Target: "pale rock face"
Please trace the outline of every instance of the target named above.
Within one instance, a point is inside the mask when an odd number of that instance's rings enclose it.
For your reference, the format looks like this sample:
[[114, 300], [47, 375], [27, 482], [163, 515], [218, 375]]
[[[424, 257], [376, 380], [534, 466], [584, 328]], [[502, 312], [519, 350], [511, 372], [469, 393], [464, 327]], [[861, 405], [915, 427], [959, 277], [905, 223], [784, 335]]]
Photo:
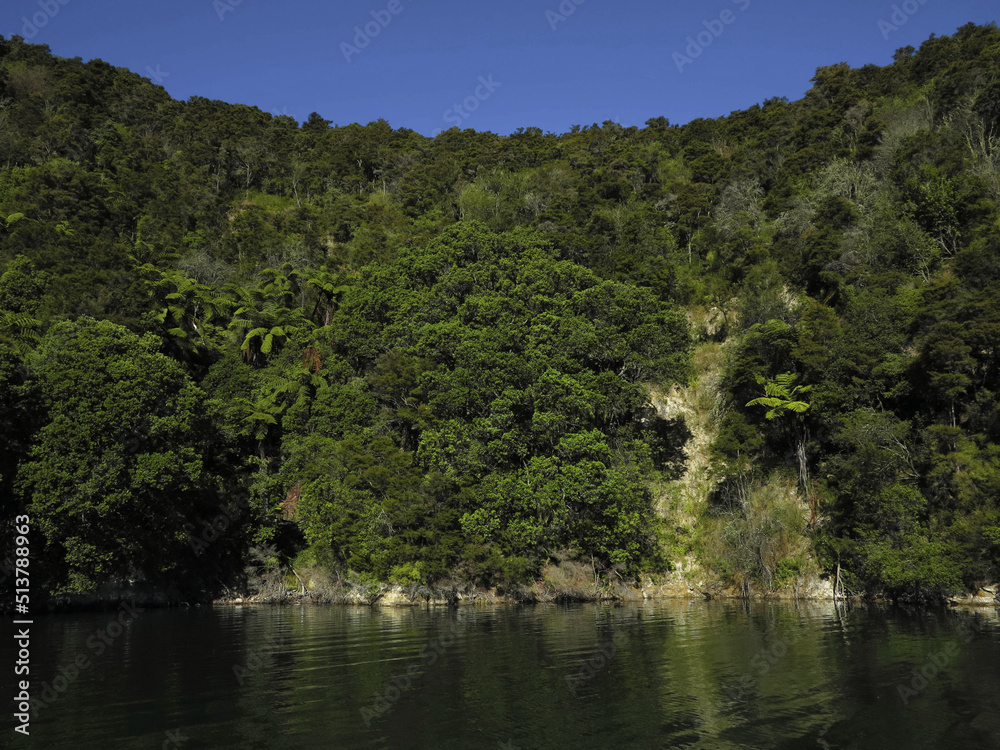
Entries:
[[973, 593], [969, 593], [949, 598], [949, 603], [953, 605], [968, 606], [997, 606], [1000, 602], [1000, 584], [990, 584]]
[[725, 314], [719, 307], [712, 307], [709, 310], [702, 324], [701, 335], [705, 340], [715, 340], [727, 325]]

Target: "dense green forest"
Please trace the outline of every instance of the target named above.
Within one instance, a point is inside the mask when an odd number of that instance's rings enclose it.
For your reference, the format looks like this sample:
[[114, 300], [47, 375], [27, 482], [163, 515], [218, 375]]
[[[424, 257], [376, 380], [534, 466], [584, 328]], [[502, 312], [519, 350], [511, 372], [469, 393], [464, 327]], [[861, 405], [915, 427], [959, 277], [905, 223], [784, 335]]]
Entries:
[[[658, 116], [639, 129], [605, 121], [558, 135], [527, 126], [508, 137], [454, 128], [430, 139], [383, 122], [338, 127], [314, 112], [306, 122], [198, 97], [182, 102], [128, 69], [54, 56], [46, 46], [0, 37], [0, 475], [3, 545], [11, 545], [14, 515], [30, 515], [34, 585], [52, 592], [86, 592], [110, 581], [138, 580], [191, 594], [235, 585], [255, 567], [322, 568], [338, 578], [429, 585], [448, 580], [509, 588], [537, 579], [551, 566], [582, 564], [606, 580], [637, 581], [691, 559], [733, 584], [774, 588], [810, 566], [840, 574], [849, 592], [920, 598], [975, 588], [1000, 576], [1000, 29], [971, 25], [896, 53], [892, 66], [821, 67], [800, 102], [777, 98], [725, 117], [675, 125]], [[675, 503], [692, 427], [654, 407], [654, 393], [701, 383], [710, 430], [710, 484], [702, 505]]]

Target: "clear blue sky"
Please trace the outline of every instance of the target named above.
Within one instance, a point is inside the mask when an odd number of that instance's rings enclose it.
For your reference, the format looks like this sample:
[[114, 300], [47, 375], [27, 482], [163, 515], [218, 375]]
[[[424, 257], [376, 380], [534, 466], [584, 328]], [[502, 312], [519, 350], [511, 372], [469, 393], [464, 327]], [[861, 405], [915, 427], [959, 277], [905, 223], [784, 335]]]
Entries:
[[[0, 35], [20, 34], [64, 57], [99, 58], [156, 79], [177, 99], [199, 96], [253, 105], [303, 121], [312, 110], [340, 125], [384, 118], [394, 127], [408, 127], [427, 135], [456, 124], [506, 135], [521, 126], [556, 132], [611, 119], [625, 125], [642, 125], [648, 118], [664, 116], [674, 123], [727, 114], [774, 96], [801, 97], [817, 67], [845, 61], [853, 66], [890, 63], [896, 48], [919, 44], [932, 34], [949, 35], [966, 22], [987, 23], [1000, 17], [997, 0], [910, 0], [895, 2], [770, 0], [509, 0], [489, 2], [439, 0], [4, 0], [0, 16]], [[688, 44], [699, 36], [712, 42], [700, 52]], [[356, 39], [355, 26], [377, 33], [377, 37]]]

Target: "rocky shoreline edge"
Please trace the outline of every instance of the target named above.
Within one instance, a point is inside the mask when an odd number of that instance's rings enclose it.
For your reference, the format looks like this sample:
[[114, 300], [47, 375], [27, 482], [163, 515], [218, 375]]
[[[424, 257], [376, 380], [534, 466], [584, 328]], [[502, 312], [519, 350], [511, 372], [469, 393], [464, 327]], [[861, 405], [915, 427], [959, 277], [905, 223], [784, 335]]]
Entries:
[[[647, 581], [640, 587], [624, 585], [566, 589], [554, 588], [541, 582], [510, 590], [477, 588], [471, 585], [431, 586], [390, 584], [370, 585], [345, 584], [333, 589], [314, 591], [304, 587], [244, 595], [235, 594], [215, 599], [212, 604], [218, 606], [322, 604], [338, 604], [395, 607], [452, 606], [587, 602], [638, 602], [662, 599], [770, 601], [840, 601], [858, 604], [871, 601], [859, 596], [835, 596], [833, 580], [817, 579], [805, 585], [769, 591], [750, 590], [745, 592], [719, 582], [706, 583], [683, 580]], [[978, 591], [948, 598], [943, 604], [966, 607], [1000, 607], [999, 586], [990, 586]]]
[[[855, 605], [885, 601], [853, 595], [836, 595], [833, 577], [817, 577], [771, 591], [753, 589], [741, 590], [719, 581], [704, 581], [668, 575], [660, 580], [648, 579], [640, 586], [600, 582], [587, 585], [557, 586], [547, 581], [506, 589], [477, 587], [470, 583], [451, 583], [434, 585], [368, 584], [345, 581], [334, 583], [297, 580], [295, 588], [278, 581], [258, 591], [232, 591], [220, 596], [198, 600], [173, 592], [123, 582], [116, 586], [103, 588], [95, 593], [57, 596], [40, 603], [37, 611], [64, 612], [113, 609], [125, 601], [144, 607], [159, 608], [169, 607], [232, 606], [346, 605], [390, 607], [478, 606], [585, 602], [634, 603], [655, 600], [689, 600], [843, 602]], [[1000, 608], [1000, 585], [988, 585], [978, 590], [942, 600], [921, 602], [954, 607]]]

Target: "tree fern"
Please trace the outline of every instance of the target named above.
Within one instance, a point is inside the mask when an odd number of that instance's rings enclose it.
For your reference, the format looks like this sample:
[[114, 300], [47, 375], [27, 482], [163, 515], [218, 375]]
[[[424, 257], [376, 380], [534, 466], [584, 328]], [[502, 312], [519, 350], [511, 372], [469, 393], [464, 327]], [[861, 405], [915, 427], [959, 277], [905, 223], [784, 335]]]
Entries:
[[766, 395], [752, 400], [745, 405], [749, 406], [765, 406], [770, 409], [765, 415], [768, 420], [778, 418], [789, 412], [802, 413], [806, 412], [811, 405], [807, 402], [798, 398], [811, 390], [812, 386], [794, 386], [797, 375], [790, 373], [778, 374], [774, 379], [767, 379], [757, 376], [758, 383], [764, 386]]
[[[765, 396], [754, 399], [747, 403], [747, 406], [765, 406], [770, 410], [765, 414], [768, 420], [776, 419], [788, 413], [804, 414], [811, 406], [808, 402], [801, 400], [801, 396], [810, 391], [812, 386], [794, 386], [797, 375], [790, 373], [778, 374], [774, 379], [766, 379], [758, 375], [757, 382], [765, 387]], [[815, 523], [817, 516], [816, 504], [810, 493], [807, 453], [808, 433], [807, 424], [800, 418], [801, 431], [796, 431], [795, 449], [799, 470], [799, 481], [810, 505], [811, 513], [810, 524]]]

